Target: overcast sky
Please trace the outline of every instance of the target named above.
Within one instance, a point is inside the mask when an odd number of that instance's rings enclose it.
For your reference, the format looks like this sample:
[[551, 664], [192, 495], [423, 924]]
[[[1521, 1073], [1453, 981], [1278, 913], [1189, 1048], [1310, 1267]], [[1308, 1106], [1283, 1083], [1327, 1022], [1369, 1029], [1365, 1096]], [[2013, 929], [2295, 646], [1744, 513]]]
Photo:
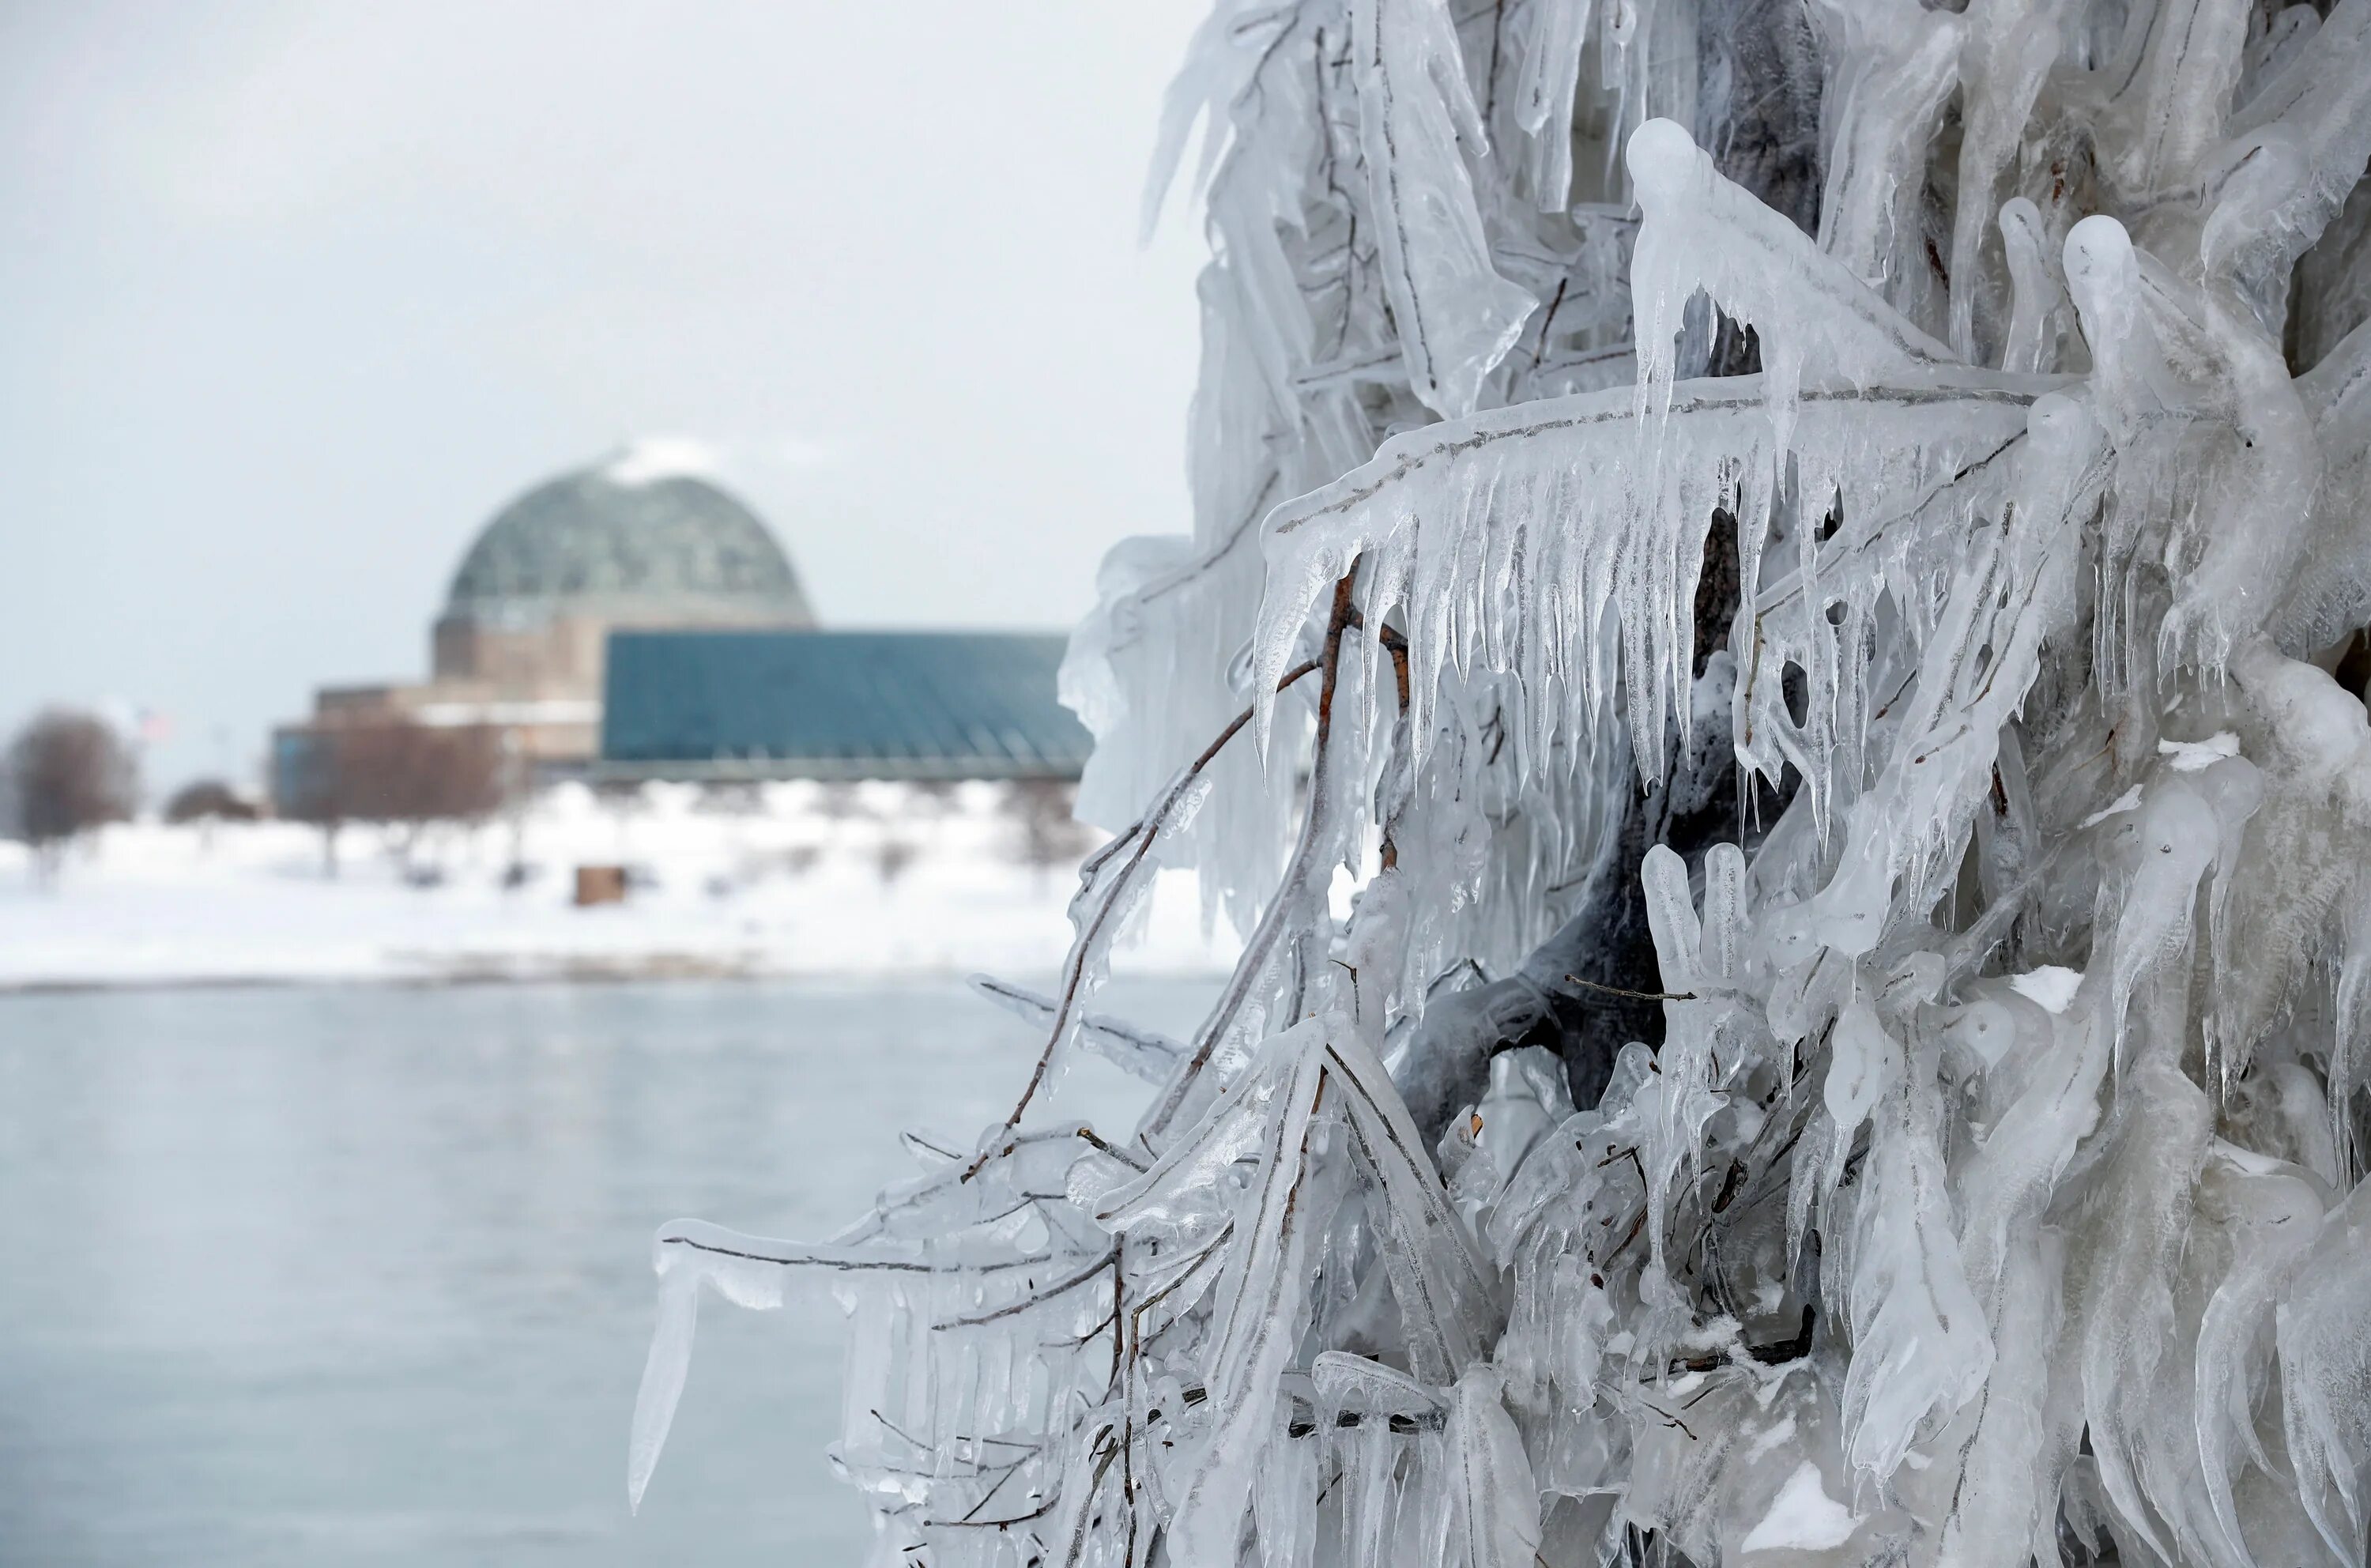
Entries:
[[1066, 625], [1087, 607], [1101, 550], [1125, 534], [1185, 528], [1184, 418], [1193, 374], [1198, 226], [1176, 215], [1140, 250], [1136, 213], [1161, 95], [1203, 6], [1197, 0], [647, 5], [610, 0], [192, 5], [0, 0], [0, 726], [52, 701], [153, 708], [175, 726], [148, 764], [152, 788], [215, 770], [251, 779], [269, 722], [302, 714], [314, 686], [424, 675], [429, 623], [469, 537], [517, 491], [639, 437], [699, 442], [785, 543], [827, 623]]

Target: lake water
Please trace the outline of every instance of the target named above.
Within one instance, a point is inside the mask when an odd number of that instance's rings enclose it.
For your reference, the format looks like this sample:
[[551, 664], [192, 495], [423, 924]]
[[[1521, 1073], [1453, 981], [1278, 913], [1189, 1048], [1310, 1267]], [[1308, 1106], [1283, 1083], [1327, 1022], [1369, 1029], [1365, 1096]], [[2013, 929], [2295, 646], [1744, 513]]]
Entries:
[[[856, 1494], [831, 1479], [823, 1449], [836, 1434], [840, 1320], [821, 1300], [758, 1315], [710, 1302], [674, 1435], [638, 1519], [623, 1502], [627, 1426], [654, 1310], [648, 1238], [663, 1221], [688, 1215], [770, 1235], [821, 1238], [855, 1217], [883, 1183], [911, 1172], [894, 1133], [916, 1125], [969, 1137], [1007, 1111], [1035, 1047], [1027, 1030], [953, 983], [305, 989], [0, 996], [0, 1562], [11, 1564], [588, 1564], [734, 1561], [854, 1564], [870, 1539]], [[1143, 1091], [1101, 1061], [1082, 1058], [1059, 1093], [1063, 1113], [1124, 1125]], [[1154, 1026], [1183, 1032], [1209, 988], [1191, 982], [1115, 982], [1108, 1004]]]

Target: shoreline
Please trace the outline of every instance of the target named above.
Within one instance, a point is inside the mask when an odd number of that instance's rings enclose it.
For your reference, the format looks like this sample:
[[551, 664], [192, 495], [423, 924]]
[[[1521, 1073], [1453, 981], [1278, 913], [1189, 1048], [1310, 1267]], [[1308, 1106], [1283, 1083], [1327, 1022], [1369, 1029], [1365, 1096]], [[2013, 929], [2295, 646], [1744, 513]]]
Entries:
[[[335, 879], [321, 873], [315, 830], [286, 823], [176, 827], [147, 821], [108, 827], [78, 847], [56, 882], [36, 887], [20, 847], [0, 844], [0, 995], [304, 986], [611, 985], [678, 981], [878, 980], [1055, 972], [1070, 944], [1075, 875], [1069, 864], [1025, 859], [1000, 790], [967, 785], [944, 801], [891, 786], [863, 786], [845, 799], [810, 789], [775, 788], [755, 811], [717, 812], [700, 790], [652, 785], [621, 802], [562, 786], [537, 799], [516, 823], [448, 831], [415, 847], [411, 860], [355, 854]], [[1187, 976], [1224, 972], [1238, 944], [1205, 931], [1194, 873], [1163, 870], [1131, 944], [1115, 955], [1123, 972]], [[622, 870], [624, 897], [578, 905], [573, 873], [589, 865]]]
[[[0, 998], [131, 992], [300, 989], [442, 989], [507, 986], [596, 987], [660, 984], [722, 983], [750, 985], [795, 982], [843, 986], [913, 982], [963, 982], [982, 970], [960, 966], [802, 969], [692, 962], [633, 964], [590, 959], [556, 969], [458, 968], [442, 973], [318, 974], [268, 973], [98, 977], [0, 978]], [[1123, 966], [1114, 969], [1112, 981], [1222, 982], [1230, 971], [1223, 965]]]

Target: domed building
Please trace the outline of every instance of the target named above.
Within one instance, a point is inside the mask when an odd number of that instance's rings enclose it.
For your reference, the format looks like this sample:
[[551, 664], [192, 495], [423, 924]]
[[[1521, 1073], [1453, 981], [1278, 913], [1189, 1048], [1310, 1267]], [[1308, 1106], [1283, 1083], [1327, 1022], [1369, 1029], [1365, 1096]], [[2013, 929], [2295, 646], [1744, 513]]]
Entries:
[[465, 552], [431, 632], [431, 677], [423, 683], [319, 688], [311, 719], [273, 732], [272, 798], [281, 814], [322, 822], [482, 815], [536, 779], [579, 776], [622, 784], [655, 778], [727, 783], [764, 779], [1076, 779], [1092, 743], [1056, 696], [1061, 634], [986, 630], [819, 631], [796, 572], [767, 526], [739, 500], [645, 448], [540, 483], [499, 512]]
[[815, 620], [790, 561], [761, 521], [745, 504], [702, 478], [680, 473], [644, 477], [624, 460], [561, 476], [526, 492], [499, 513], [479, 535], [457, 569], [432, 637], [434, 680], [481, 684], [506, 697], [555, 696], [562, 687], [592, 697], [600, 691], [603, 651], [609, 630], [694, 627], [811, 628]]
[[711, 482], [630, 450], [614, 458], [540, 483], [503, 508], [480, 531], [460, 561], [431, 634], [431, 678], [426, 682], [321, 688], [309, 721], [279, 729], [273, 736], [273, 794], [286, 811], [318, 794], [331, 732], [399, 723], [493, 732], [504, 755], [538, 775], [567, 774], [589, 766], [598, 752], [607, 642], [611, 631], [688, 628], [804, 629], [816, 622], [796, 573], [777, 540], [750, 508]]

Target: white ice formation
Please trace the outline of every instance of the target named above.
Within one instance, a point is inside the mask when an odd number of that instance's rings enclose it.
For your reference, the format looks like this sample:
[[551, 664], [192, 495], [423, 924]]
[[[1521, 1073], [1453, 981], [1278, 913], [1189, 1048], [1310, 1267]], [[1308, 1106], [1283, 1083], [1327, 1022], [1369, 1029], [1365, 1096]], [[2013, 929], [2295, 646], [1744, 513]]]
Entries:
[[[795, 1247], [678, 1223], [657, 1239], [663, 1316], [633, 1438], [638, 1496], [679, 1391], [700, 1290], [763, 1307], [798, 1278], [828, 1279], [854, 1330], [840, 1468], [877, 1511], [876, 1563], [1293, 1568], [2105, 1563], [2282, 1568], [2363, 1563], [2371, 1498], [2371, 0], [2279, 6], [2254, 0], [1220, 0], [1170, 107], [1169, 165], [1200, 125], [1211, 264], [1191, 452], [1197, 532], [1116, 550], [1065, 683], [1100, 740], [1081, 809], [1121, 831], [1084, 870], [1074, 951], [1053, 996], [989, 987], [1047, 1031], [1042, 1079], [1081, 1045], [1151, 1081], [1134, 1131], [1012, 1121], [962, 1150], [913, 1143], [925, 1171], [829, 1245]], [[1193, 1038], [1173, 1042], [1085, 1010], [1109, 949], [1159, 865], [1191, 866], [1247, 939], [1242, 964]], [[1347, 922], [1326, 896], [1342, 867], [1361, 884]]]

